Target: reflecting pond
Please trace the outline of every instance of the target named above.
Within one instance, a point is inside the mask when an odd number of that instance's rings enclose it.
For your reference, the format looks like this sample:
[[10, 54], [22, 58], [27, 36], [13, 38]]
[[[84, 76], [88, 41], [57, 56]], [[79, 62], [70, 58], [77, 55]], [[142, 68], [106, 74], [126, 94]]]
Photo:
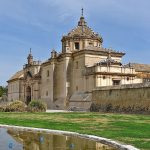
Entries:
[[54, 134], [48, 133], [41, 131], [35, 132], [31, 130], [26, 130], [28, 131], [18, 129], [10, 128], [0, 128], [0, 150], [116, 150], [116, 149], [107, 145], [101, 144], [103, 143], [96, 142], [92, 140], [81, 138], [74, 136], [67, 136]]

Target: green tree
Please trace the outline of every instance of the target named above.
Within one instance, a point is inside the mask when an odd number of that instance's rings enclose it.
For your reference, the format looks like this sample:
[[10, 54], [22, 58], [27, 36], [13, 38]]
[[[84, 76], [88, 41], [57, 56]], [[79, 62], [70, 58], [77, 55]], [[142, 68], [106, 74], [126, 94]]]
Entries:
[[7, 93], [7, 87], [0, 86], [0, 96], [1, 98], [3, 94], [6, 93]]

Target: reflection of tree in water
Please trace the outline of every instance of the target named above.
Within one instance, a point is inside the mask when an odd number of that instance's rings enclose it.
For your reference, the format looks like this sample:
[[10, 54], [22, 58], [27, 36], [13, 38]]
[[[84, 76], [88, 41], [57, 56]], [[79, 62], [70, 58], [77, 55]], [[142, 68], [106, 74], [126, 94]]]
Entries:
[[83, 139], [75, 137], [68, 137], [60, 135], [56, 135], [48, 134], [44, 132], [33, 132], [29, 131], [27, 132], [22, 130], [12, 129], [8, 129], [8, 133], [17, 141], [22, 144], [23, 144], [23, 149], [26, 150], [116, 150], [108, 146], [92, 141], [86, 140], [88, 139]]

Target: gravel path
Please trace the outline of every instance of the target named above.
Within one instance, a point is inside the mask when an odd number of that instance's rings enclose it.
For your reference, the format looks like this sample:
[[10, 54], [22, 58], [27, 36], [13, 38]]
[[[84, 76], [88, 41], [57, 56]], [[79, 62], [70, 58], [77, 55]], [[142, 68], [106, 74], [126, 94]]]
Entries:
[[68, 112], [70, 111], [62, 110], [46, 110], [46, 112]]

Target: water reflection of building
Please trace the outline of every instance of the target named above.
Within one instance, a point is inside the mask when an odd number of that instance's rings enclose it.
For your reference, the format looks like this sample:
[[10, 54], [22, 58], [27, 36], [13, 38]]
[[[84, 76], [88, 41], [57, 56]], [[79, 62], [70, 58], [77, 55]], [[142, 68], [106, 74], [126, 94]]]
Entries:
[[40, 132], [27, 132], [19, 130], [9, 129], [8, 132], [16, 141], [22, 143], [23, 145], [24, 150], [115, 150], [115, 149], [106, 145], [89, 140], [81, 138], [73, 137], [69, 137], [61, 135], [56, 135], [48, 134]]
[[116, 148], [109, 147], [109, 146], [104, 144], [98, 143], [96, 143], [96, 150], [116, 150]]
[[21, 143], [14, 139], [11, 135], [7, 133], [7, 129], [0, 127], [0, 150], [23, 150], [23, 147]]

